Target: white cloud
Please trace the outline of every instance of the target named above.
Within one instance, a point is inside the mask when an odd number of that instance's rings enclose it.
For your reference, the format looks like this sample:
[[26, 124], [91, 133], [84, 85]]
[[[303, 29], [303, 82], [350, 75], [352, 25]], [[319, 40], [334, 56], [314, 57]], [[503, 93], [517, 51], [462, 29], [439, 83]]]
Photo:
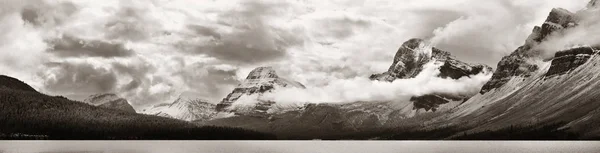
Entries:
[[577, 26], [567, 29], [563, 32], [555, 33], [549, 37], [546, 41], [540, 44], [537, 49], [542, 50], [544, 54], [543, 58], [549, 58], [553, 57], [556, 52], [580, 46], [585, 46], [600, 47], [600, 8], [595, 8], [593, 9], [588, 9], [577, 12], [576, 15], [580, 21], [579, 21]]
[[477, 94], [481, 88], [491, 77], [491, 72], [483, 73], [476, 75], [461, 78], [457, 80], [435, 77], [440, 73], [438, 68], [442, 63], [429, 63], [424, 66], [424, 70], [420, 74], [414, 78], [408, 79], [400, 79], [393, 82], [388, 82], [372, 81], [364, 77], [357, 77], [348, 79], [336, 80], [331, 82], [325, 86], [309, 86], [305, 89], [295, 88], [285, 88], [279, 89], [271, 93], [264, 94], [260, 99], [270, 101], [275, 101], [282, 104], [307, 103], [343, 103], [363, 101], [408, 101], [411, 97], [434, 93], [461, 96], [471, 96]]

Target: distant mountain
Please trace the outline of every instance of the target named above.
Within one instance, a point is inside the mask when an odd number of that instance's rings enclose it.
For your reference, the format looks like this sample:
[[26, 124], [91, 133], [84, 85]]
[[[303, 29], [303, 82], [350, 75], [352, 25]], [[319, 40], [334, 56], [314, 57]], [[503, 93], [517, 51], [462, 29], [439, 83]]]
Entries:
[[173, 118], [188, 121], [203, 121], [211, 119], [215, 115], [216, 111], [216, 105], [208, 102], [206, 100], [198, 99], [190, 99], [181, 96], [173, 102], [169, 104], [166, 103], [157, 105], [144, 111], [145, 114], [157, 115], [158, 116]]
[[96, 95], [92, 95], [88, 98], [83, 101], [86, 103], [96, 106], [106, 108], [120, 110], [128, 112], [136, 113], [135, 109], [132, 107], [126, 99], [118, 97], [116, 94], [98, 94]]
[[0, 84], [4, 86], [9, 85], [8, 88], [0, 88], [0, 135], [0, 139], [62, 139], [73, 140], [138, 139], [168, 139], [172, 140], [207, 139], [275, 139], [275, 137], [269, 134], [256, 132], [237, 128], [229, 128], [205, 126], [201, 127], [184, 121], [149, 115], [144, 115], [123, 111], [94, 106], [80, 102], [72, 101], [63, 97], [56, 97], [48, 96], [31, 90], [20, 90], [24, 88], [27, 89], [27, 85], [16, 79], [9, 77], [3, 76]]
[[[267, 111], [275, 102], [267, 101], [261, 101], [257, 99], [261, 94], [275, 90], [281, 88], [305, 88], [305, 86], [298, 82], [289, 80], [278, 76], [274, 69], [271, 67], [258, 67], [250, 72], [246, 79], [241, 83], [217, 105], [216, 109], [219, 111], [232, 111], [238, 113], [251, 113], [258, 112], [258, 113]], [[237, 105], [241, 107], [231, 107], [233, 105]]]
[[37, 92], [36, 90], [27, 84], [19, 80], [8, 76], [2, 75], [0, 75], [0, 89], [6, 89], [19, 90], [26, 91]]

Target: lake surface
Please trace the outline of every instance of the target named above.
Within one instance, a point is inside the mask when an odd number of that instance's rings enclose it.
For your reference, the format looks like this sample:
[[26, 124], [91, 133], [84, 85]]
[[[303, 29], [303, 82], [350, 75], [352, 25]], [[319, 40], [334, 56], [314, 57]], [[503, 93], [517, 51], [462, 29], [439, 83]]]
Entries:
[[600, 142], [576, 142], [554, 141], [537, 142], [521, 141], [0, 141], [0, 153], [398, 153], [402, 152], [415, 153], [444, 153], [448, 152], [477, 153], [497, 152], [524, 153], [596, 153], [600, 152]]

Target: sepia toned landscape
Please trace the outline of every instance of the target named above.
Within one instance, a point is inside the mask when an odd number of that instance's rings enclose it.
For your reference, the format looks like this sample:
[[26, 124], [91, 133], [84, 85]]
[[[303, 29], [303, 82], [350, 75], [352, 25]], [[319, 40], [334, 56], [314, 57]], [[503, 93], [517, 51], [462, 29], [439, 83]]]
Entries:
[[175, 0], [128, 1], [110, 0], [103, 2], [58, 0], [3, 0], [0, 4], [0, 139], [7, 140], [596, 140], [600, 139], [600, 77], [600, 1], [594, 0], [525, 2], [514, 0], [444, 2], [400, 1], [347, 1], [341, 2], [293, 1], [197, 1]]

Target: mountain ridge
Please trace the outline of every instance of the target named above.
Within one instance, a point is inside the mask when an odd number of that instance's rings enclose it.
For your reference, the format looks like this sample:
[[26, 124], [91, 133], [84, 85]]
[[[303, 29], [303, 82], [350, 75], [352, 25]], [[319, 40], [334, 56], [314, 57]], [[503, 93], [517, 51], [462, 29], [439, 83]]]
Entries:
[[143, 111], [145, 114], [149, 114], [163, 117], [167, 117], [181, 120], [190, 121], [195, 121], [199, 120], [202, 121], [211, 119], [215, 115], [216, 111], [216, 105], [208, 102], [207, 100], [199, 99], [192, 99], [184, 97], [181, 94], [176, 100], [171, 103], [164, 103], [156, 105], [150, 108]]

